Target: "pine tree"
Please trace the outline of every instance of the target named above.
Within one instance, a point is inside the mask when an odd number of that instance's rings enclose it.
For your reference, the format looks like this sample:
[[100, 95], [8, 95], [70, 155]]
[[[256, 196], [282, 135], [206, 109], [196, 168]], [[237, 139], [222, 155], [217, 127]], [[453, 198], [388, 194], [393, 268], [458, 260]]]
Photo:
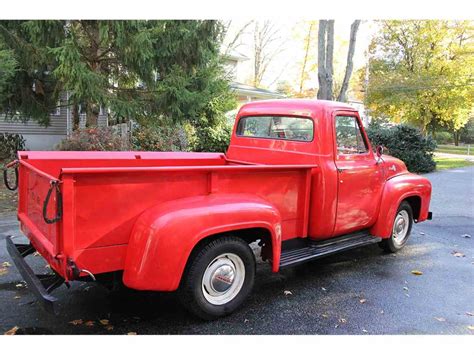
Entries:
[[49, 124], [49, 113], [57, 104], [59, 93], [68, 91], [73, 114], [77, 116], [79, 104], [85, 110], [87, 126], [96, 126], [100, 107], [110, 108], [111, 118], [120, 121], [132, 118], [144, 124], [151, 121], [176, 122], [188, 121], [197, 127], [218, 124], [227, 110], [232, 109], [235, 103], [220, 62], [219, 50], [221, 42], [222, 26], [218, 21], [161, 21], [57, 20], [53, 21], [0, 21], [0, 37], [16, 62], [17, 71], [0, 88], [6, 88], [9, 94], [0, 96], [0, 110], [13, 115], [17, 113], [24, 117], [30, 117], [45, 125]]

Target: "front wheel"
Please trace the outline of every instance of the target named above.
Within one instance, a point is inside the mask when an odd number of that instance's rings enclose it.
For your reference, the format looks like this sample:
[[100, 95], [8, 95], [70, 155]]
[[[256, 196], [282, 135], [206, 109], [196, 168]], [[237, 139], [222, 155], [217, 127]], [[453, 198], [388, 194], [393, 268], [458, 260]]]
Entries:
[[248, 244], [239, 238], [231, 237], [221, 237], [203, 246], [195, 252], [189, 261], [179, 289], [179, 296], [182, 303], [185, 307], [200, 318], [209, 320], [230, 314], [242, 304], [251, 291], [254, 283], [256, 266], [254, 254]]
[[404, 200], [400, 205], [398, 209], [394, 220], [391, 237], [387, 239], [383, 239], [379, 244], [385, 251], [389, 252], [394, 253], [398, 251], [403, 248], [406, 243], [411, 232], [412, 227], [413, 223], [413, 212], [411, 207], [409, 203]]

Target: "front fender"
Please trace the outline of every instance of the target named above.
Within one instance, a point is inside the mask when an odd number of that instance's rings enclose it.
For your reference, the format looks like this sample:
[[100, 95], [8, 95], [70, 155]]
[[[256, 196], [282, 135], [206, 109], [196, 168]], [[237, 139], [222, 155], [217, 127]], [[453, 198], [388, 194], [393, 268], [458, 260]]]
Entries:
[[370, 230], [370, 234], [383, 238], [389, 238], [391, 235], [394, 218], [400, 204], [404, 199], [415, 196], [421, 198], [421, 206], [418, 221], [422, 221], [427, 220], [431, 195], [431, 184], [429, 180], [422, 176], [410, 173], [394, 176], [386, 182], [384, 188], [378, 216], [377, 220]]
[[272, 239], [273, 268], [278, 267], [281, 248], [281, 216], [277, 209], [266, 201], [254, 195], [238, 194], [220, 194], [192, 197], [167, 202], [154, 207], [146, 211], [137, 219], [129, 241], [123, 276], [124, 284], [130, 288], [142, 290], [171, 291], [177, 290], [190, 253], [199, 241], [208, 236], [220, 233], [249, 228], [264, 228], [269, 231]]

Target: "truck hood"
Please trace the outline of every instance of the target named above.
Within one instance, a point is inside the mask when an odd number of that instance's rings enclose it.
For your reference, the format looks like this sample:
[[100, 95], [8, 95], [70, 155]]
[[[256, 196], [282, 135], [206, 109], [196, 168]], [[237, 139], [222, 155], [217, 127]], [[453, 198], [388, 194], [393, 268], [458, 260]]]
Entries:
[[386, 179], [389, 179], [395, 176], [409, 172], [405, 164], [402, 160], [396, 158], [389, 155], [383, 155], [382, 157], [383, 161], [383, 165], [386, 176]]

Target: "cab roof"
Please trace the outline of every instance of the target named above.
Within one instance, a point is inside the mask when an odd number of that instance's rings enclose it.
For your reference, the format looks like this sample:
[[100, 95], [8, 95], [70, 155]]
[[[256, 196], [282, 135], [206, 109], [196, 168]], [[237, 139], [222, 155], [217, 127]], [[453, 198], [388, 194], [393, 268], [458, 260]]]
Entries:
[[246, 115], [284, 114], [294, 115], [311, 116], [312, 113], [320, 112], [330, 110], [336, 110], [357, 111], [355, 108], [345, 103], [334, 101], [310, 99], [278, 99], [276, 100], [269, 100], [255, 101], [244, 104], [239, 111], [239, 116]]

